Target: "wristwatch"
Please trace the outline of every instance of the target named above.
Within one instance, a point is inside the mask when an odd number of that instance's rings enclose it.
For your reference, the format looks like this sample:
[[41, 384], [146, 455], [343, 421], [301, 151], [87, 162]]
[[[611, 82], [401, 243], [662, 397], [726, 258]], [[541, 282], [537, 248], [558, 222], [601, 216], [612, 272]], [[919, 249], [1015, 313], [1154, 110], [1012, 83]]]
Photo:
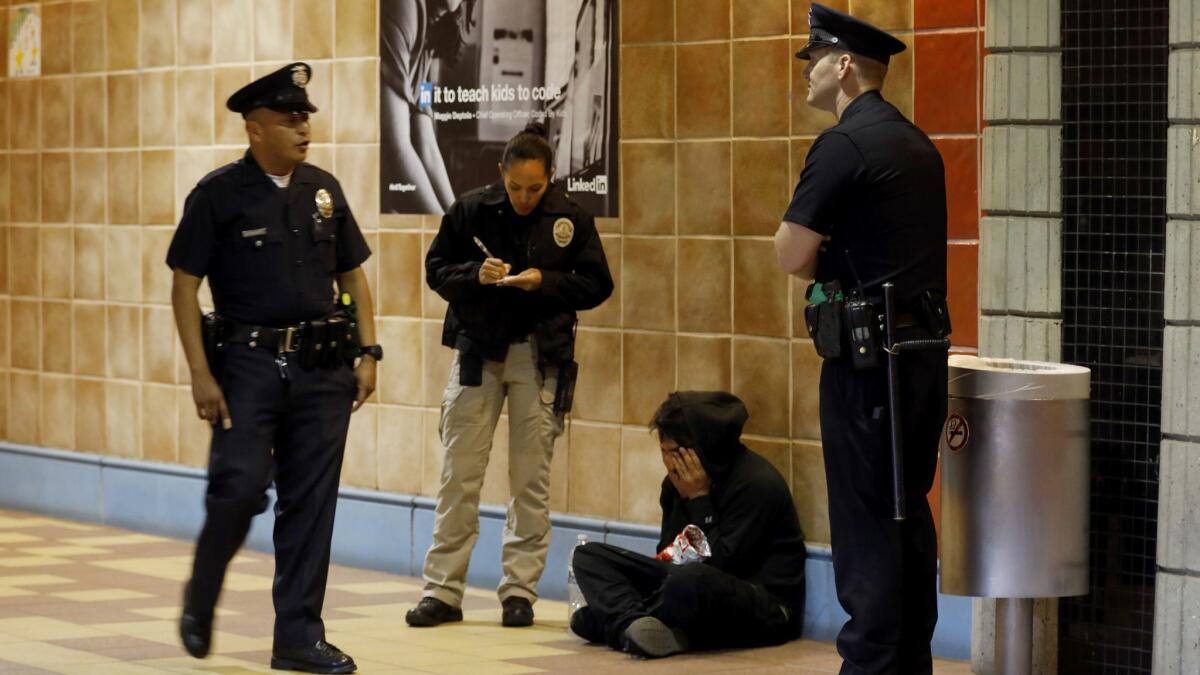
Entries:
[[360, 348], [360, 354], [364, 356], [371, 356], [376, 362], [383, 361], [383, 350], [381, 346], [377, 344], [373, 345], [365, 345]]

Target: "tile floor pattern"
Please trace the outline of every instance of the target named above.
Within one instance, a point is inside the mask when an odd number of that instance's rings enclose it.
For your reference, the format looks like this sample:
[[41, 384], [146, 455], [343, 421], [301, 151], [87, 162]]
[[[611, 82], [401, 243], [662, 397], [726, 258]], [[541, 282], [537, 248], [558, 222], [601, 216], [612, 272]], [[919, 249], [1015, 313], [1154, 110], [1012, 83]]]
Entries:
[[[0, 509], [0, 673], [62, 673], [94, 675], [135, 675], [143, 673], [268, 673], [273, 616], [269, 597], [274, 565], [270, 556], [256, 552], [242, 552], [232, 564], [217, 621], [213, 655], [202, 661], [189, 658], [178, 643], [176, 624], [181, 587], [189, 568], [192, 545], [188, 542]], [[528, 673], [619, 673], [633, 675], [672, 673], [836, 673], [840, 663], [831, 644], [801, 640], [776, 648], [686, 655], [660, 661], [639, 661], [601, 647], [590, 646], [565, 633], [565, 603], [541, 600], [537, 605], [538, 623], [529, 629], [503, 629], [498, 625], [499, 607], [492, 590], [470, 588], [464, 603], [465, 622], [433, 629], [411, 629], [404, 624], [403, 613], [419, 599], [420, 580], [336, 565], [331, 571], [324, 615], [328, 639], [355, 657], [361, 673], [419, 673], [489, 675]], [[937, 675], [970, 675], [968, 663], [938, 662]]]

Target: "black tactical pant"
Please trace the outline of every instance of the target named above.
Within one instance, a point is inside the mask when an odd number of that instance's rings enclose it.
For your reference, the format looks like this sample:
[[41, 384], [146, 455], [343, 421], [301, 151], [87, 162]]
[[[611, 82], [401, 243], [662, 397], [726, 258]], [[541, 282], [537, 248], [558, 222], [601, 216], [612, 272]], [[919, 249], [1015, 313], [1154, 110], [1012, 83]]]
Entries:
[[[886, 370], [855, 371], [846, 360], [826, 360], [822, 368], [820, 386], [820, 421], [827, 482], [833, 561], [838, 598], [850, 617], [837, 638], [837, 648], [844, 661], [841, 674], [881, 673], [911, 675], [929, 674], [932, 668], [930, 645], [937, 618], [936, 595], [937, 546], [934, 526], [926, 498], [935, 474], [939, 438], [946, 414], [947, 360], [943, 350], [901, 354], [901, 400], [907, 521], [893, 521], [892, 470]], [[909, 340], [928, 335], [901, 336]]]
[[276, 564], [273, 593], [276, 616], [274, 637], [275, 647], [307, 646], [324, 639], [324, 626], [320, 617], [325, 593], [338, 487], [352, 404], [357, 390], [353, 370], [340, 363], [336, 368], [304, 370], [292, 361], [283, 380], [272, 352], [232, 343], [227, 352], [219, 380], [234, 424], [228, 432], [215, 425], [211, 446], [206, 499], [206, 520], [197, 542], [191, 581], [185, 599], [185, 611], [210, 616], [218, 598], [229, 562], [245, 540], [252, 518], [267, 507], [266, 491], [274, 479], [277, 495], [274, 541]]
[[588, 604], [581, 637], [593, 642], [604, 642], [614, 649], [623, 649], [623, 633], [629, 623], [640, 617], [653, 616], [669, 626], [683, 629], [687, 635], [690, 649], [707, 649], [777, 645], [798, 637], [802, 611], [787, 607], [761, 587], [704, 564], [675, 565], [608, 544], [590, 543], [576, 549], [572, 564], [578, 584]]

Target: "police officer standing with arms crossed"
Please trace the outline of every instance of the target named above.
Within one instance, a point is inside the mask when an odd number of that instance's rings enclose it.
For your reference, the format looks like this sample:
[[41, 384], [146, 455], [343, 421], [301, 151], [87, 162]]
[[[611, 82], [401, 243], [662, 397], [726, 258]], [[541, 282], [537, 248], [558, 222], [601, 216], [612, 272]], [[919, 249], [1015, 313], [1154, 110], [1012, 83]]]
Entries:
[[[335, 177], [304, 161], [310, 139], [308, 115], [317, 112], [305, 93], [311, 69], [296, 62], [243, 87], [228, 99], [227, 108], [243, 115], [250, 146], [244, 157], [209, 174], [190, 193], [166, 260], [174, 272], [172, 301], [180, 337], [189, 365], [197, 414], [213, 425], [204, 526], [198, 538], [191, 578], [186, 587], [179, 634], [188, 653], [202, 659], [210, 650], [214, 611], [229, 562], [243, 542], [253, 517], [267, 507], [266, 490], [274, 480], [278, 496], [274, 534], [276, 565], [273, 593], [276, 616], [271, 667], [320, 673], [353, 673], [355, 661], [326, 641], [321, 618], [339, 480], [350, 416], [373, 391], [382, 350], [375, 343], [371, 294], [361, 265], [371, 254]], [[203, 277], [209, 278], [217, 316], [202, 319], [197, 293]], [[334, 282], [343, 301], [335, 304]]]
[[[827, 481], [835, 579], [840, 602], [850, 617], [837, 638], [843, 674], [878, 673], [920, 674], [932, 672], [930, 644], [936, 621], [936, 537], [926, 497], [934, 476], [940, 430], [946, 414], [947, 355], [944, 348], [899, 354], [899, 433], [904, 447], [902, 490], [893, 490], [887, 375], [877, 318], [883, 313], [882, 284], [893, 283], [898, 306], [893, 314], [899, 338], [909, 340], [944, 338], [950, 328], [945, 306], [946, 268], [946, 201], [943, 163], [932, 142], [879, 94], [890, 57], [906, 48], [902, 42], [866, 22], [814, 3], [810, 15], [810, 41], [796, 56], [807, 60], [808, 104], [836, 115], [839, 123], [819, 135], [808, 154], [801, 177], [775, 239], [779, 263], [785, 272], [816, 281], [809, 291], [806, 318], [818, 352], [825, 358], [820, 381], [820, 422]], [[893, 496], [899, 492], [908, 516], [894, 520]]]

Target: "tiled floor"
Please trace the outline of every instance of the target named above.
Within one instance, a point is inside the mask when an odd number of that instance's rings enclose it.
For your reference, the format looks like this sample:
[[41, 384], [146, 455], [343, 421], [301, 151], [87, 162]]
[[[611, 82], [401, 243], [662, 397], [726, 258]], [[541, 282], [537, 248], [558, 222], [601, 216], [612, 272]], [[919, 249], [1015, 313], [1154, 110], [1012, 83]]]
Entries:
[[[213, 656], [202, 661], [189, 658], [178, 644], [176, 629], [180, 591], [190, 564], [191, 543], [10, 511], [0, 511], [0, 673], [53, 673], [133, 675], [141, 673], [268, 673], [273, 615], [269, 598], [273, 569], [271, 557], [251, 551], [238, 556], [231, 567], [217, 621]], [[464, 606], [466, 621], [433, 629], [410, 629], [402, 615], [419, 597], [419, 580], [337, 566], [331, 572], [325, 612], [328, 639], [355, 657], [362, 673], [426, 673], [484, 675], [516, 673], [620, 673], [627, 675], [671, 673], [836, 673], [840, 662], [830, 644], [802, 640], [777, 648], [686, 655], [660, 661], [639, 661], [601, 647], [587, 645], [565, 632], [565, 604], [546, 600], [537, 603], [538, 624], [528, 629], [502, 629], [498, 624], [499, 606], [491, 590], [470, 589]], [[934, 671], [940, 675], [970, 675], [968, 664], [939, 661]]]

